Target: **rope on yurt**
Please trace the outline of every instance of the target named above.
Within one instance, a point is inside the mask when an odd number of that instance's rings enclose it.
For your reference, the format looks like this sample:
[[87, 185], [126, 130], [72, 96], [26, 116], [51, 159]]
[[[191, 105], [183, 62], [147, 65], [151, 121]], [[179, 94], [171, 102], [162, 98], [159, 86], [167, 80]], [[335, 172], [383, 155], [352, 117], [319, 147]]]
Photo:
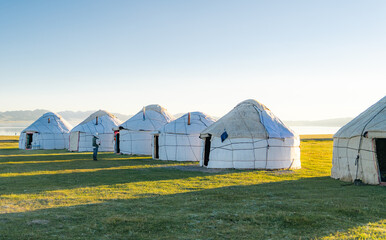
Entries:
[[[153, 127], [152, 131], [153, 130], [157, 130], [155, 124], [154, 126], [153, 121], [149, 116], [145, 116], [146, 120], [148, 119], [151, 124]], [[145, 115], [149, 115], [147, 113], [148, 111], [147, 112], [146, 110]], [[150, 111], [151, 111], [153, 110], [148, 110]]]
[[[346, 151], [346, 155], [345, 155], [346, 157], [348, 169], [348, 172], [351, 179], [353, 178], [351, 173], [350, 164], [348, 156], [349, 156], [348, 153], [349, 147], [348, 149], [348, 145], [347, 143], [347, 148], [345, 149]], [[354, 149], [352, 150], [356, 150], [358, 149]], [[349, 141], [348, 139], [347, 141]], [[338, 144], [339, 146], [339, 143]]]
[[[178, 138], [176, 132], [177, 134], [177, 121], [175, 125], [174, 123], [174, 127], [175, 143], [175, 151], [174, 160], [177, 160], [177, 156], [178, 142], [177, 143]], [[170, 160], [169, 158], [168, 160]]]
[[[55, 116], [54, 119], [56, 121], [57, 125], [58, 131], [61, 132], [61, 137], [64, 144], [63, 143], [64, 147], [65, 149], [65, 136], [64, 138], [65, 134], [64, 131], [61, 125], [59, 120], [61, 120], [61, 119]], [[56, 149], [56, 140], [54, 146]]]
[[[356, 167], [356, 176], [354, 182], [355, 183], [359, 183], [363, 182], [359, 179], [358, 178], [359, 165], [360, 153], [362, 145], [363, 139], [365, 132], [365, 130], [368, 124], [373, 120], [385, 109], [386, 109], [386, 106], [385, 106], [372, 117], [365, 125], [362, 130], [359, 143], [358, 151], [355, 163]], [[363, 169], [362, 170], [363, 172]]]
[[[232, 143], [219, 147], [213, 147], [213, 149], [221, 149], [225, 150], [232, 151], [232, 150], [224, 148], [226, 146], [231, 146], [236, 144], [245, 143], [247, 144], [251, 142], [238, 142], [236, 143]], [[270, 148], [297, 148], [297, 146], [270, 146]], [[260, 149], [264, 149], [267, 147], [257, 147], [253, 149], [257, 150]], [[250, 150], [250, 148], [238, 148], [238, 150]], [[255, 141], [258, 142], [263, 140], [258, 140], [260, 141]]]
[[233, 143], [231, 142], [231, 138], [228, 138], [228, 139], [230, 143], [232, 155], [232, 167], [235, 168], [234, 163], [234, 152]]
[[[189, 121], [189, 119], [188, 119], [188, 123], [185, 124], [184, 122], [184, 126], [185, 130], [187, 141], [188, 139], [189, 145], [189, 146], [193, 154], [195, 159], [198, 160], [196, 155], [195, 154], [193, 149], [192, 146], [188, 132], [187, 128]], [[190, 118], [190, 114], [189, 112], [188, 118], [189, 118]], [[191, 120], [190, 119], [190, 124], [191, 124]]]
[[[237, 112], [244, 123], [244, 124], [249, 132], [252, 140], [252, 146], [254, 159], [253, 161], [254, 169], [256, 168], [255, 163], [256, 163], [256, 159], [255, 150], [253, 133], [252, 133], [251, 129], [249, 129], [246, 123], [246, 122], [238, 110]], [[232, 160], [233, 162], [233, 157]]]
[[127, 135], [129, 136], [130, 146], [130, 153], [132, 156], [133, 152], [133, 142], [132, 135], [129, 129]]
[[[233, 144], [247, 144], [251, 142], [238, 142], [236, 143], [232, 143], [223, 145], [219, 147], [211, 147], [212, 150], [212, 148], [215, 149], [219, 149], [230, 150], [225, 148], [225, 147], [230, 146], [232, 147]], [[265, 139], [262, 139], [254, 141], [254, 143], [259, 143], [257, 142], [265, 141]], [[259, 149], [264, 148], [266, 147], [257, 147], [253, 149]], [[239, 149], [242, 150], [251, 150], [249, 149], [245, 148], [247, 149]]]
[[[55, 116], [54, 118], [57, 123], [58, 129], [60, 133], [61, 131], [61, 135], [63, 143], [63, 147], [66, 148], [66, 137], [65, 137], [67, 133], [65, 133], [65, 129], [64, 131], [62, 124], [61, 123], [62, 119], [59, 117]], [[68, 134], [68, 138], [69, 140], [69, 136]], [[56, 145], [55, 146], [56, 148]], [[69, 149], [69, 146], [68, 147]]]
[[[358, 149], [357, 148], [349, 147], [343, 147], [335, 146], [334, 148], [342, 149], [342, 148], [350, 150], [354, 150], [357, 151]], [[369, 152], [372, 153], [376, 151], [372, 150], [362, 149], [361, 151]], [[346, 154], [347, 156], [347, 153]]]
[[[167, 134], [165, 131], [164, 133], [160, 133], [159, 136], [159, 142], [161, 138], [161, 134], [164, 138], [163, 143], [164, 141], [164, 146], [166, 158], [166, 160], [170, 160], [169, 159], [167, 151], [167, 148], [168, 144], [166, 144]], [[161, 146], [159, 143], [159, 152], [160, 154], [160, 150]]]
[[[194, 150], [192, 146], [192, 144], [190, 140], [190, 134], [188, 134], [188, 132], [187, 128], [188, 124], [186, 122], [186, 124], [184, 123], [185, 130], [187, 141], [188, 139], [189, 145], [189, 146], [193, 154], [196, 161], [200, 159], [196, 156], [196, 155]], [[201, 119], [200, 120], [201, 122]]]
[[267, 135], [266, 144], [267, 144], [266, 149], [266, 158], [265, 169], [267, 168], [268, 162], [269, 146], [270, 148], [269, 143], [269, 134], [267, 129], [266, 129], [264, 121], [261, 113], [263, 112], [261, 111], [257, 108], [257, 107], [253, 105], [254, 108], [258, 114], [260, 119], [260, 121], [262, 124]]
[[[87, 123], [86, 125], [83, 125], [82, 127], [82, 131], [83, 129], [86, 134], [88, 133], [88, 132], [92, 134], [93, 132], [93, 131]], [[86, 131], [84, 126], [88, 126], [86, 127], [90, 130]], [[95, 132], [96, 130], [96, 128], [94, 127]]]
[[102, 121], [103, 121], [102, 117], [100, 120], [100, 124], [102, 127], [102, 132], [105, 133], [105, 126], [104, 126]]
[[203, 123], [204, 126], [205, 124], [205, 127], [209, 127], [208, 126], [204, 121], [203, 122], [200, 115], [199, 117], [199, 121]]

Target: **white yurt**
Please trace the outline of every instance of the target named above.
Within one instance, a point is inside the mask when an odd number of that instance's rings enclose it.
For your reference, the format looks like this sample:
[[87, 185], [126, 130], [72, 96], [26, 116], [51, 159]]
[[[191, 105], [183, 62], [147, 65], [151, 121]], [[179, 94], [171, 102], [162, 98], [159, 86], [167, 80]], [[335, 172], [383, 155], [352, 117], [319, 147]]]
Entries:
[[22, 149], [64, 149], [68, 148], [69, 142], [69, 134], [72, 126], [58, 114], [52, 112], [48, 112], [43, 115], [37, 120], [21, 132], [19, 140], [19, 148]]
[[111, 114], [104, 110], [100, 110], [90, 115], [87, 119], [86, 119], [71, 130], [70, 135], [70, 142], [69, 151], [93, 151], [92, 142], [93, 134], [98, 133], [101, 143], [98, 151], [114, 151], [114, 133], [113, 128], [117, 128], [121, 123], [121, 121]]
[[155, 105], [149, 105], [145, 107], [135, 115], [121, 125], [119, 127], [119, 132], [116, 136], [116, 152], [120, 152], [124, 154], [152, 155], [152, 140], [153, 142], [152, 132], [158, 130], [166, 124], [175, 119], [167, 110], [159, 105], [153, 104]]
[[192, 112], [186, 114], [179, 118], [163, 126], [158, 133], [154, 133], [153, 149], [152, 154], [154, 159], [179, 161], [200, 161], [202, 140], [199, 137], [200, 132], [215, 122], [215, 119], [201, 112]]
[[331, 177], [333, 178], [351, 182], [356, 180], [368, 184], [379, 184], [386, 183], [386, 96], [370, 107], [340, 129], [334, 136], [333, 157], [332, 161], [333, 165], [331, 171]]
[[200, 161], [200, 165], [210, 168], [227, 168], [250, 169], [297, 169], [301, 167], [300, 154], [300, 143], [299, 136], [289, 128], [265, 106], [255, 100], [250, 99], [240, 103], [232, 110], [206, 129], [200, 134], [200, 138], [203, 139], [202, 153]]

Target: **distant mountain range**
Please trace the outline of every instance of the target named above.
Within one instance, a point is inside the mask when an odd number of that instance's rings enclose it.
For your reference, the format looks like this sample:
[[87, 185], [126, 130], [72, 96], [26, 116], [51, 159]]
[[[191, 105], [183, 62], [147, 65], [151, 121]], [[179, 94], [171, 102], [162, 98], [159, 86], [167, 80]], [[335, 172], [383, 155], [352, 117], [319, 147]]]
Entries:
[[39, 109], [35, 109], [37, 110], [29, 111], [31, 110], [23, 111], [12, 111], [0, 112], [0, 121], [4, 122], [11, 121], [31, 121], [32, 119], [36, 119], [46, 112], [48, 112], [47, 110]]
[[[40, 116], [49, 111], [42, 109], [38, 109], [31, 111], [32, 110], [18, 111], [12, 111], [0, 112], [0, 123], [4, 125], [16, 125], [19, 123], [24, 126], [25, 125], [31, 123], [40, 117]], [[315, 126], [336, 127], [340, 127], [344, 125], [349, 122], [353, 118], [334, 118], [336, 119], [331, 119], [312, 121], [283, 121], [289, 126]], [[61, 111], [63, 112], [58, 112], [62, 117], [68, 121], [74, 126], [85, 119], [91, 114], [96, 111]], [[121, 120], [125, 121], [134, 115], [128, 115], [117, 113], [111, 113]], [[177, 118], [183, 115], [185, 113], [180, 113], [173, 115]]]

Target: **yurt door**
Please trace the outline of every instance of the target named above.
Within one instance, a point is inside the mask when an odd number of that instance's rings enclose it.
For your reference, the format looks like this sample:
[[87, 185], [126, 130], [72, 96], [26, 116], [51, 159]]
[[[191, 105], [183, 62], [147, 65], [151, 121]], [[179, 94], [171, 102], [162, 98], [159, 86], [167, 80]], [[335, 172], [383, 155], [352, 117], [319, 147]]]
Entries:
[[27, 133], [26, 136], [26, 149], [30, 149], [32, 148], [33, 134], [34, 133]]
[[80, 132], [78, 131], [74, 132], [71, 132], [70, 135], [70, 143], [69, 150], [72, 151], [77, 151], [79, 150], [79, 146]]
[[381, 182], [386, 182], [386, 139], [377, 139], [375, 140], [376, 146], [376, 155], [377, 157], [380, 174]]
[[208, 166], [210, 152], [211, 142], [211, 137], [209, 136], [210, 137], [206, 137], [205, 140], [204, 155], [204, 166]]
[[159, 137], [158, 135], [154, 135], [154, 155], [155, 159], [159, 159]]
[[114, 132], [115, 136], [115, 151], [116, 153], [120, 153], [120, 132], [118, 131], [116, 131]]

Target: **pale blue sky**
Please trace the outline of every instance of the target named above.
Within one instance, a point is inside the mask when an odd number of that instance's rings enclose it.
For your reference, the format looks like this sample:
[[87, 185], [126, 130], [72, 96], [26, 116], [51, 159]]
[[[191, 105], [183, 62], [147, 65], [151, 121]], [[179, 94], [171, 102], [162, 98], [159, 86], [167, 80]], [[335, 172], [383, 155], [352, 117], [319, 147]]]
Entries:
[[134, 114], [144, 105], [155, 103], [161, 104], [174, 114], [192, 111], [202, 111], [215, 116], [222, 116], [242, 100], [254, 98], [266, 105], [278, 116], [284, 120], [311, 120], [355, 116], [386, 95], [386, 1], [271, 1], [226, 1], [222, 0], [184, 1], [81, 1], [8, 1], [0, 0], [0, 111], [17, 110], [49, 109], [53, 111], [105, 109], [112, 112]]

